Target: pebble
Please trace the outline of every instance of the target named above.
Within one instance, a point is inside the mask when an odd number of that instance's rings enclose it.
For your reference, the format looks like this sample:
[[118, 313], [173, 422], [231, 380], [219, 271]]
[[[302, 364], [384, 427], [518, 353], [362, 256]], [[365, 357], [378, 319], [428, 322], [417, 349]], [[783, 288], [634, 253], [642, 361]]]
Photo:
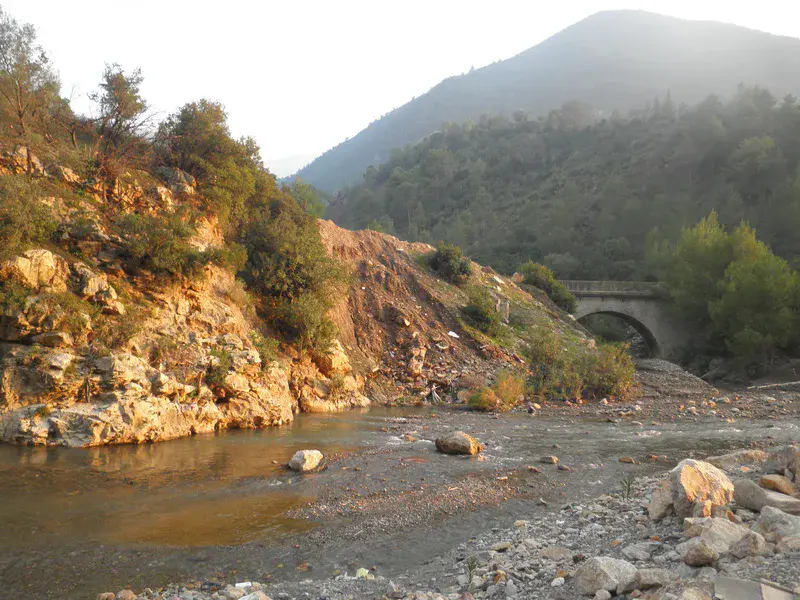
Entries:
[[563, 577], [558, 577], [554, 579], [553, 580], [550, 585], [554, 588], [563, 586], [565, 583], [565, 578]]

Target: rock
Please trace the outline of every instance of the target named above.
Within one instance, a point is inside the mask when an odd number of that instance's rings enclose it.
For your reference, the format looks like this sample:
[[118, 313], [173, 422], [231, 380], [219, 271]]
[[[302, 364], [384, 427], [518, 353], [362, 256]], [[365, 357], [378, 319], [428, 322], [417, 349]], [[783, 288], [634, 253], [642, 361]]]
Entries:
[[776, 492], [765, 490], [752, 481], [743, 479], [735, 481], [735, 499], [738, 504], [744, 507], [752, 510], [759, 511], [768, 506], [779, 509], [784, 512], [795, 515], [800, 515], [800, 499]]
[[715, 598], [721, 600], [792, 600], [794, 596], [792, 593], [764, 583], [752, 581], [726, 576], [720, 576], [715, 583], [714, 590]]
[[768, 456], [763, 450], [745, 449], [719, 456], [709, 457], [706, 461], [720, 469], [731, 472], [740, 470], [742, 466], [751, 466], [763, 463], [767, 460]]
[[106, 592], [98, 594], [97, 599], [98, 600], [115, 600], [116, 595], [112, 592]]
[[80, 177], [70, 168], [60, 165], [54, 165], [48, 169], [53, 177], [69, 184], [75, 184], [80, 182]]
[[800, 517], [791, 515], [779, 509], [769, 506], [765, 506], [762, 510], [757, 521], [757, 525], [761, 532], [768, 533], [777, 533], [783, 538], [795, 536], [800, 536]]
[[0, 272], [6, 276], [12, 273], [21, 281], [37, 292], [63, 292], [67, 290], [67, 282], [69, 274], [69, 266], [66, 260], [46, 249], [33, 249], [25, 252], [20, 256], [15, 257], [0, 267]]
[[760, 477], [758, 481], [758, 485], [763, 488], [769, 490], [792, 496], [798, 493], [798, 488], [793, 482], [783, 475], [770, 474]]
[[456, 431], [444, 435], [436, 439], [435, 443], [437, 450], [445, 454], [474, 455], [480, 453], [483, 449], [481, 444], [472, 437], [465, 433], [460, 431]]
[[795, 481], [800, 480], [800, 474], [797, 473], [800, 466], [800, 444], [792, 444], [771, 450], [763, 468], [763, 472], [770, 473], [785, 474], [787, 471], [795, 475]]
[[665, 482], [661, 485], [653, 490], [650, 501], [648, 505], [648, 513], [651, 519], [656, 520], [660, 520], [669, 514], [673, 510], [672, 496], [670, 491], [668, 482]]
[[728, 552], [730, 546], [739, 540], [750, 531], [744, 526], [736, 524], [725, 518], [718, 518], [708, 517], [706, 518], [687, 518], [684, 522], [685, 536], [692, 538], [697, 537], [701, 538], [707, 542], [720, 554]]
[[711, 596], [700, 588], [692, 587], [683, 590], [679, 599], [680, 600], [712, 600]]
[[52, 331], [39, 334], [31, 337], [31, 341], [50, 348], [64, 348], [74, 346], [74, 341], [72, 335], [67, 332], [57, 331]]
[[677, 546], [676, 549], [682, 557], [685, 564], [696, 567], [711, 565], [715, 563], [719, 558], [719, 552], [706, 540], [699, 537], [695, 537]]
[[791, 552], [800, 551], [800, 536], [790, 536], [781, 539], [777, 545], [779, 552]]
[[571, 560], [572, 556], [572, 551], [568, 548], [556, 546], [550, 546], [542, 549], [539, 555], [541, 558], [558, 562], [566, 560]]
[[228, 600], [240, 600], [244, 596], [246, 592], [241, 588], [231, 585], [227, 585], [223, 591], [222, 596]]
[[296, 452], [288, 464], [289, 468], [295, 471], [304, 472], [313, 471], [319, 467], [323, 460], [323, 454], [317, 450], [302, 450]]
[[642, 542], [625, 548], [621, 551], [624, 557], [630, 560], [648, 560], [653, 550], [661, 545], [659, 542]]
[[634, 458], [630, 456], [624, 456], [619, 458], [619, 462], [621, 463], [630, 464], [636, 464], [636, 462]]
[[704, 501], [711, 501], [714, 506], [725, 506], [733, 500], [734, 487], [724, 472], [708, 463], [687, 458], [677, 465], [670, 473], [670, 489], [674, 508], [677, 516], [686, 517], [693, 514], [695, 504]]
[[594, 597], [594, 600], [609, 600], [613, 597], [612, 596], [610, 592], [606, 590], [598, 590]]
[[242, 597], [240, 600], [271, 600], [263, 591], [258, 590], [253, 592]]
[[540, 462], [542, 463], [549, 464], [558, 464], [559, 460], [558, 457], [554, 456], [544, 456], [540, 458]]
[[511, 547], [511, 543], [509, 542], [501, 542], [496, 544], [491, 548], [496, 552], [504, 552], [508, 551]]
[[636, 581], [639, 588], [645, 589], [655, 587], [662, 587], [675, 580], [679, 577], [676, 574], [665, 569], [651, 568], [647, 569], [640, 569], [636, 575]]
[[751, 556], [760, 556], [766, 553], [766, 542], [763, 536], [756, 532], [749, 531], [736, 542], [730, 546], [729, 551], [734, 557], [741, 559]]
[[330, 377], [334, 375], [345, 375], [351, 373], [352, 369], [350, 361], [341, 343], [338, 339], [334, 339], [329, 346], [327, 352], [316, 354], [314, 356], [314, 361], [325, 376]]
[[555, 588], [563, 586], [565, 583], [565, 578], [563, 577], [556, 577], [551, 583], [551, 587]]
[[119, 591], [116, 595], [116, 600], [136, 600], [137, 596], [134, 592], [128, 589]]
[[596, 557], [588, 560], [578, 569], [575, 578], [575, 585], [577, 592], [583, 595], [594, 595], [598, 590], [616, 591], [618, 587], [625, 588], [635, 581], [637, 570], [630, 562], [609, 557]]

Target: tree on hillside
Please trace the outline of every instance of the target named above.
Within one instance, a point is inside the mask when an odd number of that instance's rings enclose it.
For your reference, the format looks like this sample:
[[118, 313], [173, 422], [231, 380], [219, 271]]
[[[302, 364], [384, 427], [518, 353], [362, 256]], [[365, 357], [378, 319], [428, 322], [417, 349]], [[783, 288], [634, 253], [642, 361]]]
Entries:
[[324, 215], [325, 205], [319, 192], [311, 185], [299, 179], [295, 179], [289, 188], [291, 194], [302, 208], [313, 217], [320, 218]]
[[41, 112], [45, 112], [53, 99], [58, 97], [59, 81], [44, 51], [36, 41], [36, 31], [30, 23], [21, 25], [0, 7], [0, 94], [5, 110], [11, 118], [9, 137], [16, 140], [26, 151], [26, 172], [32, 173], [31, 147], [34, 143], [34, 122]]
[[104, 189], [104, 196], [109, 197], [116, 193], [116, 185], [119, 177], [129, 165], [137, 160], [142, 160], [148, 149], [144, 135], [153, 118], [148, 112], [148, 106], [141, 94], [141, 85], [143, 81], [141, 70], [137, 68], [130, 74], [126, 74], [119, 64], [107, 64], [98, 90], [88, 96], [96, 104], [98, 113], [92, 120], [95, 135], [92, 153], [95, 163], [95, 171]]
[[252, 139], [235, 140], [231, 135], [224, 107], [219, 103], [203, 99], [198, 102], [188, 103], [167, 118], [160, 126], [155, 139], [156, 159], [159, 165], [178, 168], [194, 176], [198, 184], [198, 190], [226, 228], [233, 229], [244, 217], [245, 201], [256, 192], [258, 172], [265, 174], [259, 155], [258, 147]]

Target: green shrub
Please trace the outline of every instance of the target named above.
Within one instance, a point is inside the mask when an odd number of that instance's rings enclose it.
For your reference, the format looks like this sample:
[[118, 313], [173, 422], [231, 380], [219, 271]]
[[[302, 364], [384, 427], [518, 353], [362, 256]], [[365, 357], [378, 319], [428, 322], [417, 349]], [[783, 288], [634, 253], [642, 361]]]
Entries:
[[260, 297], [263, 315], [272, 329], [284, 335], [290, 341], [304, 348], [328, 348], [336, 329], [326, 314], [346, 291], [347, 277], [340, 263], [327, 255], [314, 219], [302, 210], [290, 196], [283, 195], [277, 199], [266, 201], [254, 209], [243, 237], [243, 243], [247, 249], [248, 259], [243, 275], [250, 289]]
[[187, 241], [195, 231], [181, 216], [160, 217], [149, 215], [127, 214], [117, 218], [116, 225], [121, 238], [128, 265], [133, 268], [143, 268], [155, 274], [164, 274], [179, 276], [197, 277], [202, 271], [203, 266], [211, 260], [211, 256], [198, 250]]
[[482, 287], [474, 286], [468, 290], [469, 303], [462, 310], [462, 312], [471, 324], [484, 333], [494, 336], [499, 332], [502, 320], [500, 314], [496, 311], [495, 304], [488, 290]]
[[243, 245], [233, 242], [228, 242], [225, 246], [217, 248], [209, 249], [206, 253], [208, 261], [234, 273], [237, 273], [243, 269], [247, 262], [247, 250]]
[[494, 385], [481, 388], [473, 393], [469, 400], [469, 406], [475, 410], [484, 411], [504, 411], [513, 409], [517, 404], [520, 397], [525, 393], [525, 380], [518, 375], [508, 371], [499, 371]]
[[590, 360], [585, 372], [584, 392], [591, 397], [623, 397], [630, 391], [634, 384], [635, 370], [632, 357], [629, 353], [627, 344], [611, 343], [599, 343], [595, 352], [586, 353]]
[[233, 365], [233, 361], [231, 353], [228, 350], [224, 349], [211, 349], [211, 356], [216, 359], [206, 372], [205, 378], [207, 385], [217, 388], [224, 387], [225, 379]]
[[602, 343], [594, 347], [586, 346], [581, 343], [572, 343], [561, 339], [555, 331], [547, 328], [537, 328], [529, 333], [528, 355], [531, 370], [530, 383], [531, 390], [540, 397], [567, 400], [584, 398], [611, 397], [622, 397], [631, 391], [634, 383], [634, 368], [633, 361], [627, 350], [627, 345]]
[[463, 251], [457, 246], [445, 243], [440, 243], [437, 247], [436, 251], [432, 254], [429, 260], [429, 266], [446, 280], [455, 284], [461, 284], [466, 282], [470, 277], [472, 270], [471, 264], [468, 258], [463, 255]]
[[555, 277], [552, 271], [547, 267], [529, 260], [520, 269], [525, 284], [534, 286], [544, 291], [553, 303], [563, 310], [570, 313], [574, 312], [577, 306], [577, 301], [573, 294], [559, 281]]
[[25, 306], [26, 301], [32, 290], [25, 285], [13, 278], [8, 278], [0, 282], [0, 312], [7, 314], [15, 314], [21, 311]]
[[57, 224], [49, 208], [41, 203], [41, 198], [48, 195], [46, 187], [43, 183], [23, 175], [5, 175], [0, 178], [0, 261], [4, 261], [31, 247], [45, 245], [52, 242], [57, 229]]
[[261, 358], [261, 365], [264, 370], [268, 367], [268, 365], [279, 357], [280, 343], [278, 339], [265, 337], [260, 333], [254, 330], [251, 334], [251, 340], [254, 346], [259, 353]]

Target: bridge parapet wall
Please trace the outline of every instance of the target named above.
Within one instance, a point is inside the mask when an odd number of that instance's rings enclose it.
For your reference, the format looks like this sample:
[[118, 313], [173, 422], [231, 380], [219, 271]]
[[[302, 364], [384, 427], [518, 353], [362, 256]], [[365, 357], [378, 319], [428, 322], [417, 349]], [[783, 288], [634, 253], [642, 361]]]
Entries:
[[569, 291], [577, 296], [604, 296], [666, 298], [667, 293], [665, 287], [657, 282], [613, 281], [563, 280], [562, 282]]

